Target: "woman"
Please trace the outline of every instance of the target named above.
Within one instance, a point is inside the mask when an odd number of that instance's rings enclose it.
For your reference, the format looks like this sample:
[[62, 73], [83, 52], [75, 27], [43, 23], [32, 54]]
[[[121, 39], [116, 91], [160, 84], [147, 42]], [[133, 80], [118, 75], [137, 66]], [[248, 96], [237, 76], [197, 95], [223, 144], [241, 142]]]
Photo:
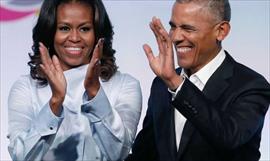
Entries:
[[10, 92], [9, 99], [9, 134], [8, 136], [10, 140], [9, 151], [13, 160], [40, 160], [47, 152], [56, 147], [70, 136], [79, 135], [78, 145], [76, 146], [78, 155], [77, 160], [121, 160], [127, 156], [135, 136], [140, 116], [142, 100], [139, 82], [128, 74], [122, 74], [117, 70], [112, 43], [113, 30], [104, 6], [101, 0], [45, 0], [42, 5], [39, 17], [36, 25], [33, 30], [33, 50], [34, 54], [30, 56], [31, 60], [29, 61], [30, 71], [30, 75], [22, 76], [13, 86]]

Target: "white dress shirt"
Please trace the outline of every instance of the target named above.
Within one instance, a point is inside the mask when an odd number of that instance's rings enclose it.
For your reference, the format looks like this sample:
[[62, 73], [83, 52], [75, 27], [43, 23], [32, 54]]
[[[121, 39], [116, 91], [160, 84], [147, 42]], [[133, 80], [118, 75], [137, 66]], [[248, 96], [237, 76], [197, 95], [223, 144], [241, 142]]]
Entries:
[[[216, 57], [211, 60], [211, 61], [198, 71], [190, 76], [189, 79], [188, 77], [184, 70], [182, 68], [181, 75], [185, 77], [185, 79], [188, 79], [199, 89], [202, 91], [204, 87], [208, 80], [211, 76], [223, 62], [226, 56], [224, 50], [222, 49], [217, 55]], [[179, 148], [179, 146], [183, 130], [186, 120], [186, 118], [176, 109], [174, 109], [175, 121], [175, 127], [176, 141], [177, 151]], [[172, 94], [172, 98], [173, 100], [179, 91], [180, 91], [183, 84], [183, 82], [182, 82], [175, 92], [173, 92], [169, 90]]]
[[[139, 82], [128, 74], [122, 74], [118, 72], [107, 82], [100, 81], [101, 86], [96, 96], [88, 101], [88, 98], [83, 85], [88, 64], [64, 72], [67, 82], [67, 91], [65, 99], [63, 103], [63, 111], [60, 117], [55, 116], [52, 112], [48, 103], [51, 96], [51, 90], [49, 85], [42, 87], [38, 86], [37, 81], [32, 79], [29, 75], [23, 76], [17, 80], [11, 89], [8, 102], [9, 128], [8, 137], [10, 141], [8, 149], [13, 160], [26, 160], [34, 156], [35, 160], [40, 160], [47, 151], [56, 147], [60, 143], [67, 139], [71, 135], [79, 133], [80, 137], [79, 143], [77, 147], [78, 156], [78, 160], [85, 160], [89, 161], [100, 160], [120, 160], [126, 157], [129, 152], [135, 136], [141, 112], [142, 100], [141, 90]], [[35, 148], [39, 148], [37, 151]]]

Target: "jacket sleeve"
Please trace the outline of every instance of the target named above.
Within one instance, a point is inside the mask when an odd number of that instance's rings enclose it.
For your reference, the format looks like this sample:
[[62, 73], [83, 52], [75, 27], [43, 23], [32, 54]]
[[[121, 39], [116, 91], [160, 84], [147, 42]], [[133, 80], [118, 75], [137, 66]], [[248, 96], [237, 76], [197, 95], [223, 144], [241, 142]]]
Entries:
[[260, 131], [263, 125], [265, 115], [269, 106], [270, 94], [269, 84], [262, 79], [253, 80], [241, 86], [241, 90], [231, 91], [230, 96], [226, 96], [222, 102], [214, 102], [206, 98], [202, 92], [187, 79], [186, 79], [181, 90], [177, 94], [172, 104], [180, 113], [186, 117], [205, 138], [217, 148], [222, 149], [234, 149], [246, 143], [259, 131]]
[[32, 94], [30, 85], [28, 77], [21, 77], [12, 87], [9, 95], [8, 106], [8, 137], [10, 141], [8, 148], [10, 155], [13, 160], [40, 160], [42, 156], [46, 153], [49, 147], [50, 142], [52, 141], [62, 119], [62, 118], [55, 116], [50, 109], [48, 102], [38, 112], [34, 107], [34, 103], [32, 102], [31, 95]]
[[118, 97], [115, 104], [111, 105], [107, 96], [102, 86], [100, 88], [96, 96], [89, 101], [85, 102], [82, 106], [82, 111], [88, 119], [90, 123], [90, 127], [92, 131], [93, 138], [101, 151], [105, 156], [109, 160], [115, 161], [116, 160], [123, 160], [128, 154], [130, 150], [135, 137], [138, 123], [140, 118], [142, 102], [141, 89], [138, 81], [133, 78], [126, 76], [122, 83], [121, 88], [117, 93]]

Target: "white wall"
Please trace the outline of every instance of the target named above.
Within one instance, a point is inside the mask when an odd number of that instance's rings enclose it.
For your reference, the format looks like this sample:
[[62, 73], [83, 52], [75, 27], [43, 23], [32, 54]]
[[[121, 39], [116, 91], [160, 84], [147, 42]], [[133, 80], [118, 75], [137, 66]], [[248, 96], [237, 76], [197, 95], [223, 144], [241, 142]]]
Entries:
[[[140, 128], [147, 106], [147, 102], [151, 83], [154, 76], [150, 69], [142, 48], [143, 43], [148, 43], [157, 51], [155, 39], [148, 25], [153, 15], [159, 17], [167, 28], [170, 17], [170, 13], [173, 2], [172, 0], [141, 1], [137, 0], [103, 0], [106, 6], [112, 22], [114, 26], [115, 35], [114, 40], [114, 47], [117, 51], [116, 56], [118, 65], [120, 70], [131, 74], [140, 80], [143, 93], [143, 111], [139, 127]], [[229, 36], [224, 42], [223, 46], [238, 61], [252, 68], [266, 77], [269, 82], [270, 79], [269, 33], [269, 11], [270, 1], [256, 1], [242, 0], [236, 1], [231, 1], [232, 9], [232, 30]], [[10, 160], [7, 149], [8, 141], [6, 137], [7, 133], [7, 99], [10, 88], [19, 75], [29, 73], [29, 69], [27, 65], [28, 57], [27, 53], [31, 51], [31, 33], [32, 27], [34, 26], [36, 17], [32, 15], [13, 21], [5, 22], [1, 21], [0, 28], [1, 79], [1, 129], [0, 160]], [[269, 110], [262, 135], [261, 150], [262, 154], [261, 161], [269, 161], [270, 143], [269, 136], [270, 138]], [[15, 8], [19, 10], [29, 10], [29, 8], [37, 8], [37, 6], [14, 6], [7, 4], [7, 0], [1, 0], [1, 6]]]

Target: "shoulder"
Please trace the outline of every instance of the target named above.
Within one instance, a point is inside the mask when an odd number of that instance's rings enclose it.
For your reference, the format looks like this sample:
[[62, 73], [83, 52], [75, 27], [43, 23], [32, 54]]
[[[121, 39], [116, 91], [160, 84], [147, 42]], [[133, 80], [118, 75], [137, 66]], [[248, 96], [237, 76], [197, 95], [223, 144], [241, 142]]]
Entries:
[[22, 75], [13, 83], [12, 88], [12, 89], [21, 88], [28, 87], [30, 86], [32, 81], [31, 79], [32, 79], [30, 75]]
[[241, 64], [243, 63], [237, 62], [226, 50], [226, 57], [223, 63], [223, 64], [226, 68], [230, 68], [232, 65], [233, 72], [233, 76], [239, 79], [247, 79], [248, 77], [248, 80], [255, 79], [264, 79], [265, 81], [265, 78], [260, 74], [254, 70], [245, 65]]
[[132, 90], [132, 91], [136, 90], [137, 91], [141, 91], [140, 86], [140, 82], [134, 77], [129, 74], [125, 73], [121, 73], [120, 71], [117, 71], [108, 81], [104, 82], [102, 82], [102, 86], [105, 87], [103, 88], [109, 92], [113, 92], [110, 90], [114, 90], [118, 91], [121, 90], [121, 91], [125, 90], [128, 91]]
[[29, 74], [27, 75], [23, 75], [19, 76], [19, 77], [13, 84], [10, 90], [10, 93], [15, 92], [15, 93], [20, 92], [25, 92], [35, 89], [33, 88], [38, 88], [43, 87], [39, 85], [37, 80], [34, 80]]
[[14, 82], [9, 92], [9, 96], [8, 98], [9, 102], [13, 102], [13, 103], [20, 98], [24, 101], [28, 101], [27, 95], [28, 97], [31, 92], [32, 87], [31, 83], [31, 79], [30, 75], [22, 75]]
[[127, 84], [127, 83], [130, 84], [134, 84], [132, 83], [139, 84], [139, 81], [134, 77], [127, 73], [122, 73], [119, 71], [118, 71], [111, 77], [112, 78], [108, 81], [114, 84], [124, 84], [122, 83]]
[[241, 92], [239, 93], [254, 92], [268, 95], [269, 98], [270, 94], [270, 85], [266, 79], [260, 74], [254, 70], [236, 61], [230, 56], [229, 56], [227, 60], [229, 60], [226, 66], [226, 68], [231, 68], [232, 70], [232, 75], [228, 80], [231, 89], [236, 93]]
[[265, 78], [260, 74], [254, 70], [240, 63], [236, 62], [234, 68], [234, 77], [238, 80], [244, 83], [258, 82], [256, 83], [259, 85], [264, 85], [268, 86], [269, 89], [269, 84]]

